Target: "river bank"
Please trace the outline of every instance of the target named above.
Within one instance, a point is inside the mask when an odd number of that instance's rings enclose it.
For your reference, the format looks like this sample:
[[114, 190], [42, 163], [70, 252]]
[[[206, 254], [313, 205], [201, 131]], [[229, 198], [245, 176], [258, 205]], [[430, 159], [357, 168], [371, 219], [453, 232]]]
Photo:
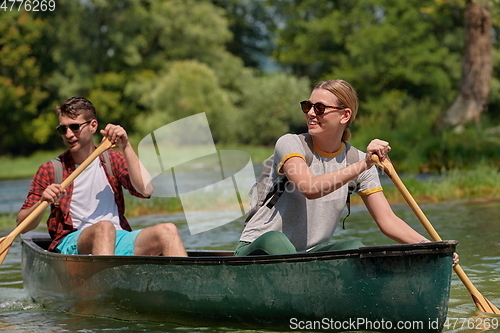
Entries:
[[[466, 170], [457, 169], [445, 171], [438, 175], [432, 174], [399, 174], [402, 180], [412, 195], [419, 204], [461, 200], [471, 201], [480, 200], [491, 200], [500, 198], [500, 175], [497, 166], [482, 162]], [[0, 180], [25, 179], [30, 179], [36, 171], [39, 165], [56, 156], [57, 152], [39, 152], [29, 157], [10, 158], [0, 157]], [[182, 211], [182, 205], [179, 198], [153, 198], [149, 200], [136, 200], [132, 198], [127, 198], [127, 216], [134, 217], [152, 214], [162, 214], [177, 213]], [[217, 147], [221, 150], [239, 150], [247, 152], [256, 166], [257, 173], [259, 172], [258, 167], [272, 152], [272, 148], [268, 147], [234, 146]], [[399, 192], [388, 178], [381, 172], [381, 179], [385, 194], [391, 204], [400, 204], [405, 202]], [[0, 218], [0, 225], [8, 221], [12, 224], [13, 213], [4, 214]], [[362, 199], [356, 195], [352, 195], [351, 200], [352, 205], [362, 204]], [[23, 188], [24, 197], [28, 188]], [[227, 207], [218, 207], [215, 209], [227, 209]]]
[[[63, 146], [61, 150], [53, 151], [38, 151], [29, 156], [20, 156], [14, 157], [4, 156], [0, 156], [0, 180], [12, 180], [30, 178], [34, 175], [40, 165], [56, 157], [65, 150]], [[248, 153], [254, 164], [262, 163], [265, 160], [273, 153], [273, 147], [238, 145], [217, 145], [217, 150], [238, 150]]]
[[[456, 170], [446, 171], [439, 175], [422, 175], [400, 174], [401, 179], [418, 204], [454, 201], [474, 202], [477, 201], [492, 201], [500, 198], [500, 174], [496, 167], [484, 164], [479, 164], [469, 170]], [[150, 200], [139, 200], [131, 198], [127, 202], [127, 215], [133, 217], [150, 214], [165, 214], [182, 211], [182, 205], [179, 198], [153, 198]], [[405, 201], [398, 190], [386, 175], [381, 173], [380, 175], [384, 193], [390, 204], [405, 204]], [[351, 195], [351, 205], [358, 205], [363, 204], [361, 197], [357, 195]]]

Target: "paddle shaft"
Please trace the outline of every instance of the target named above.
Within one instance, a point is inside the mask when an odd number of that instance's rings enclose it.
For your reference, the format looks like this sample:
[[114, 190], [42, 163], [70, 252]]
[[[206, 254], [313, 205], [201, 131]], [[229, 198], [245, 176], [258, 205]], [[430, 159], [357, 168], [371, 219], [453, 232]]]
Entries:
[[[100, 145], [96, 148], [92, 154], [86, 159], [61, 183], [61, 187], [64, 189], [68, 187], [95, 159], [101, 154], [112, 146], [111, 142], [106, 138], [104, 138]], [[13, 232], [16, 232], [16, 229], [19, 229], [17, 234], [14, 236], [16, 236], [24, 230], [24, 227], [28, 225], [36, 218], [42, 213], [49, 204], [47, 201], [43, 201], [36, 209], [21, 222]]]
[[[0, 239], [0, 264], [2, 264], [7, 252], [15, 238], [24, 231], [27, 226], [40, 215], [41, 215], [50, 203], [46, 201], [42, 201], [11, 233], [7, 236]], [[64, 180], [61, 184], [63, 189], [67, 188], [74, 180], [82, 172], [102, 153], [114, 145], [106, 138], [104, 138], [101, 143], [88, 158]]]
[[441, 237], [438, 234], [419, 206], [414, 199], [401, 180], [395, 170], [391, 162], [387, 158], [384, 162], [380, 162], [377, 155], [373, 155], [372, 159], [376, 159], [377, 163], [381, 166], [386, 174], [393, 182], [417, 217], [433, 240], [436, 241], [442, 241]]
[[[392, 164], [388, 158], [381, 162], [379, 158], [376, 154], [372, 154], [372, 160], [374, 161], [383, 169], [387, 176], [391, 179], [406, 201], [421, 223], [434, 241], [441, 241], [441, 238], [423, 212], [399, 177]], [[500, 310], [496, 308], [493, 304], [480, 293], [467, 276], [458, 263], [453, 268], [458, 276], [469, 292], [479, 310], [487, 313], [500, 314]]]

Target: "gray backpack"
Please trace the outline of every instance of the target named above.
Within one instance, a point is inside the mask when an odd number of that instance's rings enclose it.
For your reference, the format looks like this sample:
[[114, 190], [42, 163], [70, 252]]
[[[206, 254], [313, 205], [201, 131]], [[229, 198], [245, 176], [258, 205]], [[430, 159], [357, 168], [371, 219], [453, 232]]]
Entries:
[[[246, 224], [264, 204], [269, 209], [273, 207], [277, 202], [281, 195], [285, 190], [288, 180], [285, 175], [280, 175], [273, 184], [271, 181], [271, 177], [274, 160], [274, 154], [264, 161], [261, 173], [257, 181], [252, 187], [249, 192], [251, 199], [250, 208], [245, 219]], [[310, 166], [313, 159], [313, 148], [311, 136], [307, 133], [297, 134], [304, 147], [306, 163]], [[356, 149], [350, 149], [353, 147], [349, 144], [345, 142], [347, 154], [346, 159], [347, 165], [350, 165], [359, 161], [359, 156]], [[348, 213], [342, 222], [350, 215], [350, 195], [356, 191], [356, 185], [354, 181], [349, 182], [349, 189], [346, 202]]]

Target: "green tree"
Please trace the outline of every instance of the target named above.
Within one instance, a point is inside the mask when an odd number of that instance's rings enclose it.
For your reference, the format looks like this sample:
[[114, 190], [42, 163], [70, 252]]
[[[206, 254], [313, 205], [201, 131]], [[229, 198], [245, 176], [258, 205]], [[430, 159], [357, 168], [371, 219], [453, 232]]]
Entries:
[[389, 140], [394, 149], [391, 155], [408, 170], [416, 171], [426, 169], [433, 153], [444, 149], [439, 143], [440, 138], [432, 134], [432, 126], [442, 110], [450, 105], [460, 84], [462, 51], [464, 31], [462, 19], [463, 7], [453, 2], [445, 2], [436, 7], [433, 0], [419, 1], [415, 0], [403, 1], [390, 0], [334, 1], [290, 0], [286, 1], [268, 0], [278, 13], [279, 28], [276, 32], [278, 45], [274, 57], [281, 64], [297, 75], [309, 77], [313, 81], [336, 78], [341, 78], [351, 82], [358, 93], [360, 104], [359, 115], [353, 125], [353, 144], [362, 148], [372, 139], [377, 137]]
[[[40, 38], [46, 23], [41, 19], [35, 18], [27, 12], [6, 11], [1, 13], [0, 26], [0, 148], [1, 154], [14, 153], [25, 153], [30, 147], [47, 142], [50, 130], [46, 126], [46, 122], [51, 123], [51, 115], [39, 111], [48, 94], [43, 87], [43, 75], [41, 65], [37, 55], [37, 47], [36, 43]], [[38, 119], [32, 123], [26, 120]]]
[[128, 85], [141, 80], [141, 76], [152, 72], [156, 73], [166, 69], [173, 60], [194, 59], [207, 63], [216, 62], [225, 51], [224, 44], [230, 37], [222, 12], [207, 1], [180, 1], [122, 0], [76, 2], [69, 0], [65, 0], [59, 5], [63, 14], [58, 16], [53, 33], [56, 41], [53, 53], [56, 62], [61, 63], [59, 69], [53, 73], [51, 83], [59, 88], [59, 94], [61, 99], [74, 95], [90, 96], [95, 102], [101, 118], [104, 122], [119, 120], [129, 128], [133, 128], [136, 114], [144, 112], [143, 107], [134, 100], [137, 96]]
[[227, 50], [242, 60], [245, 66], [259, 68], [268, 60], [274, 47], [272, 31], [274, 30], [275, 21], [273, 17], [273, 12], [269, 10], [265, 0], [211, 0], [215, 5], [222, 8], [226, 11], [226, 16], [230, 30], [234, 36], [227, 42]]
[[459, 93], [452, 105], [448, 108], [439, 121], [438, 127], [452, 127], [456, 130], [461, 131], [466, 123], [471, 122], [479, 123], [482, 114], [487, 108], [488, 103], [493, 70], [493, 26], [491, 14], [486, 2], [467, 0], [466, 2], [464, 15], [465, 37], [462, 71], [462, 82]]
[[306, 130], [304, 113], [301, 110], [299, 103], [302, 100], [308, 99], [310, 94], [310, 84], [309, 80], [305, 78], [299, 79], [285, 73], [279, 73], [255, 78], [245, 83], [245, 89], [243, 93], [243, 99], [241, 108], [237, 112], [237, 120], [236, 124], [239, 141], [243, 143], [256, 144], [273, 145], [280, 136], [289, 132], [299, 133]]
[[[231, 37], [222, 9], [215, 6], [209, 1], [193, 1], [114, 0], [106, 1], [94, 0], [82, 1], [62, 0], [57, 2], [57, 15], [22, 13], [2, 13], [0, 47], [2, 58], [0, 69], [1, 82], [0, 91], [2, 98], [0, 109], [6, 127], [1, 132], [11, 131], [11, 136], [3, 135], [0, 147], [5, 152], [11, 149], [14, 153], [22, 147], [26, 152], [48, 141], [61, 142], [52, 129], [56, 124], [53, 107], [69, 97], [77, 95], [88, 97], [96, 106], [101, 123], [118, 122], [123, 125], [131, 132], [135, 131], [137, 114], [147, 118], [150, 111], [145, 104], [141, 104], [143, 91], [137, 88], [140, 82], [161, 77], [176, 61], [192, 60], [212, 68], [216, 76], [214, 89], [219, 90], [231, 97], [231, 101], [238, 102], [241, 92], [237, 90], [239, 79], [251, 74], [244, 69], [241, 60], [227, 52], [225, 48]], [[23, 138], [24, 144], [19, 146], [18, 138]]]
[[175, 62], [165, 71], [147, 81], [139, 82], [137, 89], [144, 90], [140, 102], [153, 112], [147, 117], [139, 115], [136, 121], [140, 129], [138, 134], [143, 136], [157, 129], [162, 126], [180, 119], [202, 112], [206, 113], [214, 139], [218, 141], [228, 141], [233, 133], [231, 130], [233, 125], [230, 120], [234, 112], [234, 108], [229, 99], [228, 95], [220, 86], [214, 70], [199, 62], [192, 60]]
[[[433, 1], [364, 0], [360, 1], [325, 1], [319, 2], [307, 0], [303, 1], [271, 1], [283, 14], [284, 23], [278, 33], [278, 48], [275, 56], [277, 61], [291, 68], [292, 72], [316, 80], [331, 78], [344, 78], [354, 84], [363, 99], [374, 98], [387, 91], [397, 90], [415, 98], [430, 97], [436, 100], [450, 99], [453, 78], [459, 75], [459, 58], [454, 53], [457, 46], [453, 35], [456, 31], [455, 22], [448, 19], [444, 23], [437, 17], [425, 13], [424, 7]], [[450, 33], [443, 36], [443, 28]]]

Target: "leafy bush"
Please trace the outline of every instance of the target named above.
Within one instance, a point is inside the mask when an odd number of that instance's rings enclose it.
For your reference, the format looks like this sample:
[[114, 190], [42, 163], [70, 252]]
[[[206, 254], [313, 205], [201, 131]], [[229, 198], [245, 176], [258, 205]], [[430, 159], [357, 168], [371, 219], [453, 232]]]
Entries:
[[300, 107], [299, 102], [309, 98], [311, 88], [308, 79], [301, 79], [285, 73], [275, 73], [275, 74], [259, 77], [244, 83], [246, 88], [242, 90], [241, 106], [239, 106], [236, 112], [237, 126], [237, 138], [238, 142], [246, 144], [271, 145], [282, 135], [289, 132], [295, 132], [299, 131], [300, 127], [305, 125], [305, 119]]

